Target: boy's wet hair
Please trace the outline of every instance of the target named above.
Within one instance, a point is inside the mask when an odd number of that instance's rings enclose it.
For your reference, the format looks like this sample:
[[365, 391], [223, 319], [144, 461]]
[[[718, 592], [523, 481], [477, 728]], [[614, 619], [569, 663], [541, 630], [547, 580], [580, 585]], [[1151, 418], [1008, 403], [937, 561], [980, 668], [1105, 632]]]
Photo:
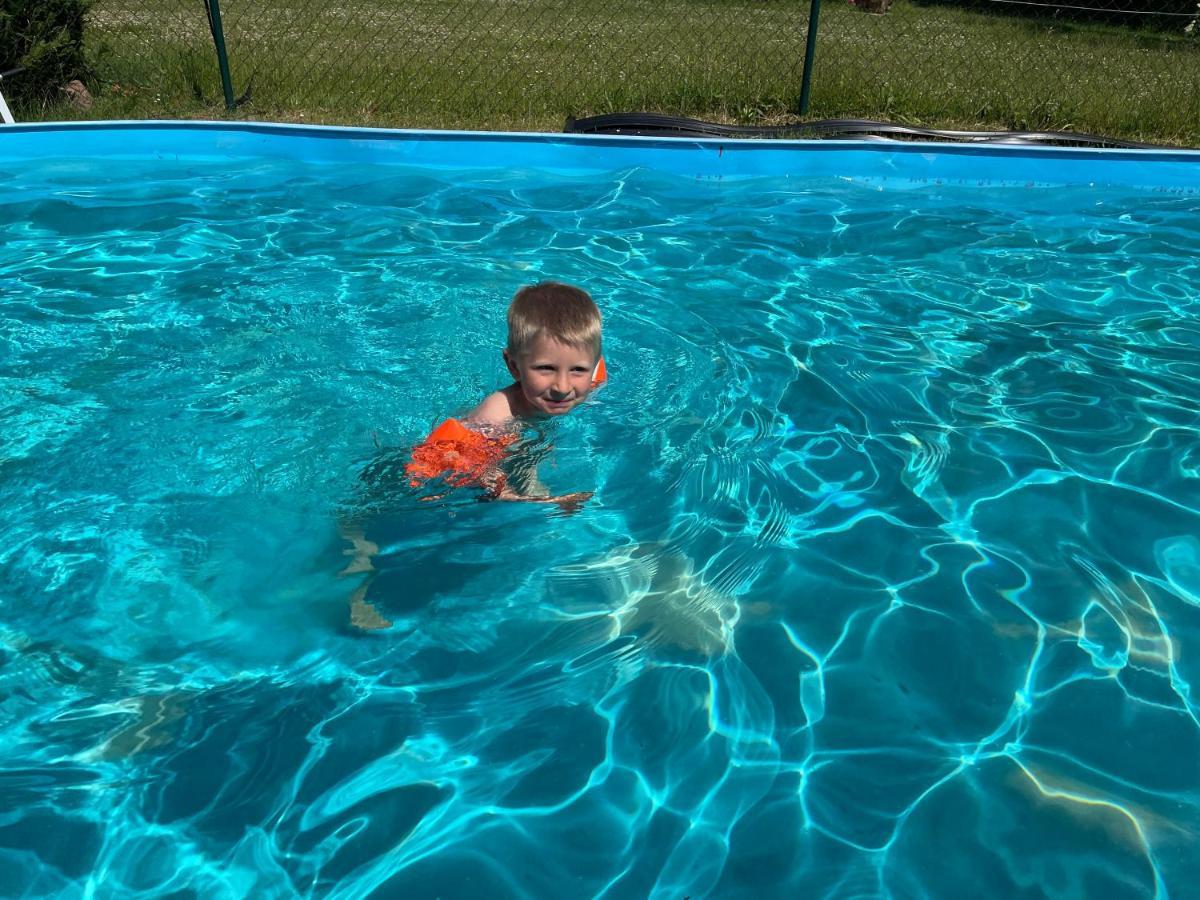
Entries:
[[601, 352], [601, 318], [599, 310], [587, 291], [567, 284], [550, 281], [524, 287], [517, 291], [508, 310], [508, 352], [523, 353], [530, 349], [539, 336], [544, 335], [568, 346], [591, 350], [598, 359]]

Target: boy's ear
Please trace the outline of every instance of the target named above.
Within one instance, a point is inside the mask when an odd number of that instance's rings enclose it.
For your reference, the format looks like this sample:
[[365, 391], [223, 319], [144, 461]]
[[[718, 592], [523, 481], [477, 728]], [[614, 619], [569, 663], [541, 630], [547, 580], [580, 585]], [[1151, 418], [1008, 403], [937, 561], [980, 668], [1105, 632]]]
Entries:
[[520, 381], [520, 376], [519, 369], [514, 358], [506, 348], [502, 351], [504, 360], [508, 371], [515, 381]]

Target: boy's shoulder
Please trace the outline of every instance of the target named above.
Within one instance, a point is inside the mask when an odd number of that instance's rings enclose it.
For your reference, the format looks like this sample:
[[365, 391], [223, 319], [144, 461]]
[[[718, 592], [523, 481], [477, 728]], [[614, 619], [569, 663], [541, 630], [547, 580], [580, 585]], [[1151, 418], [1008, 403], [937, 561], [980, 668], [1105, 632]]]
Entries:
[[511, 424], [516, 415], [509, 389], [497, 390], [489, 395], [467, 416], [466, 423], [475, 426], [503, 427]]

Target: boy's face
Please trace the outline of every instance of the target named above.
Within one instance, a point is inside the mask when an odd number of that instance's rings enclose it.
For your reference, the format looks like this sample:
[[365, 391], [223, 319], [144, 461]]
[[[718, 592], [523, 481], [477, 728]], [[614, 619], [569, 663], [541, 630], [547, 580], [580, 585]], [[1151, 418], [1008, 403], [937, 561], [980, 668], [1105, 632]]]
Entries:
[[524, 352], [514, 354], [505, 350], [504, 357], [510, 374], [520, 385], [524, 398], [536, 413], [552, 416], [562, 415], [569, 412], [585, 399], [592, 387], [592, 376], [597, 363], [590, 350], [576, 348], [545, 336], [541, 336]]

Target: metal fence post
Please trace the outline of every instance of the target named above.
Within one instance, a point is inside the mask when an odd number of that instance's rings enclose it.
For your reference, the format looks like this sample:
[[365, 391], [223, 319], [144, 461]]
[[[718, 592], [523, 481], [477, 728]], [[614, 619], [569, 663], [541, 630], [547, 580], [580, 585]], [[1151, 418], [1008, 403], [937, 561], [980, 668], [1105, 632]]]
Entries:
[[811, 0], [807, 28], [806, 48], [802, 78], [802, 86], [799, 111], [801, 115], [807, 114], [809, 108], [812, 68], [815, 53], [817, 30], [821, 0]]
[[230, 110], [235, 108], [235, 102], [223, 32], [219, 0], [204, 0], [215, 47], [226, 108]]

